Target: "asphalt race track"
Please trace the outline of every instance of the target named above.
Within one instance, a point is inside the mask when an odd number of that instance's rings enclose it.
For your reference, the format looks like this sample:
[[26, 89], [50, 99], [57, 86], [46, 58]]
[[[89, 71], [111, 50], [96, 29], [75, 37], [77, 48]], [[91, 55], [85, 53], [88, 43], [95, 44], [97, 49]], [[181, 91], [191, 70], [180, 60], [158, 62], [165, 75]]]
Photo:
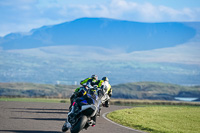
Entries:
[[[28, 102], [4, 102], [0, 101], [0, 133], [61, 133], [61, 128], [67, 116], [67, 115], [69, 104], [63, 103], [50, 103]], [[81, 131], [81, 133], [142, 133], [139, 131], [137, 131], [126, 128], [119, 125], [117, 125], [105, 119], [105, 118], [101, 116], [97, 118], [97, 123], [95, 127], [90, 127], [86, 130]], [[112, 107], [102, 109], [102, 115], [107, 112], [108, 112], [120, 109], [127, 108], [128, 107], [122, 106], [110, 106]]]

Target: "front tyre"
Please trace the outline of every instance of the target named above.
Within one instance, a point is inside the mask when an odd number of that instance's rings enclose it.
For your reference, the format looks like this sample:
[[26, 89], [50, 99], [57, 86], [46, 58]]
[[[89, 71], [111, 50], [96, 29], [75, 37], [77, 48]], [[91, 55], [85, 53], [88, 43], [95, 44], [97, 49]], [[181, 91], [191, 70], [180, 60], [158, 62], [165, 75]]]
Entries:
[[71, 129], [71, 133], [78, 133], [85, 127], [87, 120], [87, 118], [84, 114], [78, 121]]

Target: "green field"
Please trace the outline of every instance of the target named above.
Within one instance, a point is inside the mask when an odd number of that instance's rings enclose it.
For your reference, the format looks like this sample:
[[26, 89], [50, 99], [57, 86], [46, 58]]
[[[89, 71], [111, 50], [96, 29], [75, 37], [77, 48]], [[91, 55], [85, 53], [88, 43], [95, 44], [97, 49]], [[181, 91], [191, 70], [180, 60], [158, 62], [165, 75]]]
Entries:
[[[191, 102], [175, 101], [158, 100], [142, 100], [126, 99], [111, 99], [110, 103], [112, 104], [110, 105], [127, 106], [144, 106], [161, 105], [176, 105], [187, 106], [185, 105], [194, 106], [200, 106], [200, 102]], [[40, 102], [57, 103], [69, 103], [69, 98], [38, 98], [30, 98], [24, 97], [26, 98], [18, 97], [13, 97], [15, 98], [7, 97], [0, 97], [0, 101], [13, 101], [30, 102]]]
[[106, 116], [110, 119], [125, 126], [131, 127], [132, 128], [149, 132], [154, 133], [199, 133], [200, 131], [200, 107], [184, 106], [154, 106], [150, 107], [141, 107], [128, 109], [118, 110], [110, 113]]
[[128, 99], [111, 99], [110, 103], [113, 105], [132, 106], [148, 106], [157, 105], [155, 106], [160, 105], [175, 105], [188, 106], [186, 105], [193, 106], [200, 106], [200, 102], [193, 102], [177, 101], [161, 100], [144, 100]]
[[69, 99], [63, 99], [49, 98], [8, 98], [0, 97], [0, 101], [13, 101], [28, 102], [40, 102], [55, 103], [64, 103], [69, 102]]

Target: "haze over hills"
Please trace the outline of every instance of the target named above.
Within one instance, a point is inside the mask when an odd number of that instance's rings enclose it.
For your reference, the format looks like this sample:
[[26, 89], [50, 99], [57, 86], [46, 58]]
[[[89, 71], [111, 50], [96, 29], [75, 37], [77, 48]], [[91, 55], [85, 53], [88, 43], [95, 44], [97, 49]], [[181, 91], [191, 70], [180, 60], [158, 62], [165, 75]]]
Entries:
[[38, 29], [35, 29], [24, 35], [19, 33], [12, 33], [2, 38], [0, 42], [0, 46], [5, 50], [18, 49], [25, 49], [42, 47], [49, 46], [69, 45], [84, 46], [99, 46], [105, 48], [122, 48], [126, 51], [130, 52], [134, 51], [149, 50], [155, 49], [175, 46], [186, 42], [196, 35], [196, 30], [193, 28], [188, 26], [187, 23], [170, 22], [166, 23], [145, 23], [126, 21], [118, 20], [103, 18], [82, 18], [73, 21], [51, 26], [44, 26]]
[[111, 84], [115, 84], [139, 81], [152, 81], [169, 83], [193, 85], [200, 84], [200, 22], [179, 22], [157, 23], [145, 23], [117, 20], [102, 18], [82, 18], [69, 22], [63, 23], [58, 25], [46, 26], [33, 30], [26, 34], [18, 33], [13, 33], [0, 38], [0, 82], [24, 82], [47, 83], [56, 84], [54, 83], [76, 84], [81, 80], [95, 73], [100, 77], [107, 76], [110, 78]]

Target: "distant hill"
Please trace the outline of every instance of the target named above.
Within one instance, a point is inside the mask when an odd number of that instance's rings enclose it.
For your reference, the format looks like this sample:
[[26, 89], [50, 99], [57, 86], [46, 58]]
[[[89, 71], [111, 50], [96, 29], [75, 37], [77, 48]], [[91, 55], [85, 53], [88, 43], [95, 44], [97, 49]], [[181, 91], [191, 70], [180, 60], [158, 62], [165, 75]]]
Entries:
[[196, 98], [200, 97], [200, 86], [192, 86], [194, 87], [182, 86], [173, 84], [169, 84], [156, 82], [138, 82], [134, 83], [129, 83], [116, 85], [112, 87], [113, 89], [113, 97], [116, 98], [135, 99], [140, 99], [163, 100], [174, 100], [175, 97], [196, 97]]
[[[173, 98], [178, 97], [193, 97], [200, 98], [200, 86], [193, 86], [193, 87], [174, 85], [176, 84], [170, 84], [154, 82], [136, 82], [134, 83], [129, 83], [116, 85], [112, 86], [113, 92], [112, 98], [133, 99], [141, 99], [162, 100], [176, 100]], [[0, 83], [0, 96], [17, 97], [52, 97], [65, 98], [69, 98], [72, 93], [78, 86], [60, 85], [39, 84], [27, 83]]]
[[111, 84], [117, 84], [130, 82], [147, 81], [171, 83], [185, 85], [200, 85], [200, 44], [200, 22], [178, 22], [156, 23], [145, 23], [110, 19], [104, 18], [81, 18], [73, 21], [51, 26], [46, 26], [36, 29], [31, 30], [29, 33], [12, 33], [0, 38], [0, 82], [24, 82], [48, 84], [55, 84], [58, 82], [69, 85], [74, 85], [84, 78], [89, 77], [93, 74], [97, 74], [101, 78], [105, 76], [109, 77]]
[[57, 85], [43, 84], [25, 83], [0, 83], [0, 96], [13, 97], [55, 97], [59, 98], [64, 97], [70, 97], [71, 95], [77, 87], [78, 86], [72, 85]]
[[[31, 30], [28, 34], [16, 33], [11, 33], [0, 39], [0, 45], [4, 50], [19, 49], [26, 49], [42, 47], [51, 46], [67, 45], [86, 46], [99, 46], [105, 48], [119, 48], [123, 49], [128, 52], [145, 50], [149, 50], [161, 48], [170, 47], [187, 42], [196, 35], [196, 31], [195, 27], [188, 26], [189, 23], [174, 22], [158, 23], [145, 23], [119, 20], [103, 18], [83, 18], [72, 21], [50, 26], [44, 26], [40, 28]], [[200, 23], [195, 23], [198, 25]]]

